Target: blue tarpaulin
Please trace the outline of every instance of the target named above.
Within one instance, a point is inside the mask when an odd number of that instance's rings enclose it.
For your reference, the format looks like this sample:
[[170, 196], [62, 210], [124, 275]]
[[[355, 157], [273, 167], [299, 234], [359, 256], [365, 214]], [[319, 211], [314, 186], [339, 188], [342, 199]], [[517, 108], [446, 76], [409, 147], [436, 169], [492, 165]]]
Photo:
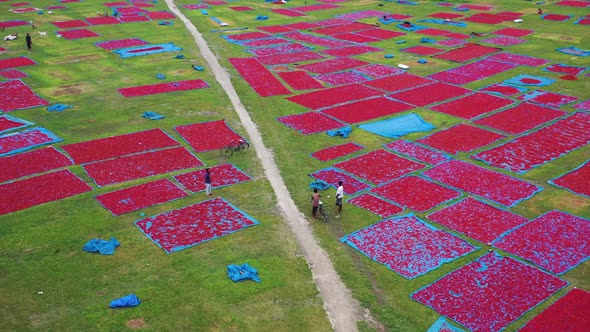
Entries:
[[328, 183], [322, 180], [318, 179], [316, 179], [309, 184], [310, 189], [315, 189], [317, 188], [319, 190], [326, 190], [331, 187], [330, 186]]
[[51, 111], [57, 112], [61, 112], [65, 110], [65, 109], [72, 108], [73, 106], [62, 104], [56, 104], [47, 108], [48, 111], [53, 112]]
[[579, 56], [584, 56], [582, 57], [590, 56], [590, 50], [585, 50], [572, 46], [571, 47], [557, 48], [556, 50], [563, 53], [570, 55]]
[[125, 296], [118, 299], [112, 300], [109, 306], [111, 308], [134, 307], [137, 306], [141, 303], [141, 300], [134, 294], [130, 294]]
[[110, 240], [97, 239], [93, 239], [89, 241], [84, 245], [83, 250], [89, 252], [98, 252], [103, 255], [110, 255], [114, 254], [115, 248], [121, 244], [112, 236]]
[[231, 264], [227, 266], [227, 270], [228, 276], [231, 280], [235, 282], [242, 281], [250, 279], [256, 282], [261, 282], [260, 278], [258, 275], [258, 271], [246, 263], [241, 265], [237, 265]]
[[165, 118], [165, 116], [152, 111], [148, 111], [143, 113], [142, 117], [152, 120], [157, 120]]
[[346, 138], [349, 136], [352, 130], [352, 128], [350, 127], [343, 127], [345, 128], [341, 128], [333, 130], [328, 130], [326, 133], [330, 136], [334, 137], [335, 136], [340, 136]]
[[378, 135], [390, 138], [398, 138], [404, 135], [415, 132], [423, 132], [430, 131], [436, 127], [425, 121], [418, 115], [414, 113], [397, 117], [390, 119], [378, 121], [366, 124], [359, 125], [359, 128], [363, 129]]

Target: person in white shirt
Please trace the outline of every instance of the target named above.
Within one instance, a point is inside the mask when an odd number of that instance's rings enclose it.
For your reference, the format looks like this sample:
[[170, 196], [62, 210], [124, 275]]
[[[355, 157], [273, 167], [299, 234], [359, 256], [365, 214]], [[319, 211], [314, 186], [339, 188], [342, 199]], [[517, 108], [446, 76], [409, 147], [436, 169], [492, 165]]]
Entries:
[[339, 181], [338, 185], [339, 185], [336, 192], [336, 205], [337, 213], [335, 217], [336, 218], [340, 218], [341, 213], [342, 209], [342, 203], [344, 192], [343, 185], [343, 181]]

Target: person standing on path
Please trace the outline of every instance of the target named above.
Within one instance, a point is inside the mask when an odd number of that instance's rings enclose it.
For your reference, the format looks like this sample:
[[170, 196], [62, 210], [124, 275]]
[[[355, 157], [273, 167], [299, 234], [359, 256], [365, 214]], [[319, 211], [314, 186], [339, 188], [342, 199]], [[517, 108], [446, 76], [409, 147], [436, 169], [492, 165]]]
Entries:
[[32, 47], [32, 39], [29, 33], [27, 33], [25, 38], [26, 40], [27, 47], [29, 52], [31, 51]]
[[316, 218], [317, 212], [319, 207], [320, 199], [321, 195], [318, 193], [318, 189], [316, 188], [314, 188], [313, 193], [311, 197], [312, 207], [312, 215], [315, 220]]
[[206, 194], [208, 197], [211, 193], [212, 186], [211, 185], [211, 179], [210, 172], [209, 168], [206, 168], [205, 171], [205, 177], [204, 179], [206, 187]]
[[336, 219], [340, 218], [342, 209], [342, 201], [344, 193], [343, 186], [343, 181], [339, 181], [338, 185], [339, 185], [336, 192], [336, 203], [337, 213], [335, 217]]

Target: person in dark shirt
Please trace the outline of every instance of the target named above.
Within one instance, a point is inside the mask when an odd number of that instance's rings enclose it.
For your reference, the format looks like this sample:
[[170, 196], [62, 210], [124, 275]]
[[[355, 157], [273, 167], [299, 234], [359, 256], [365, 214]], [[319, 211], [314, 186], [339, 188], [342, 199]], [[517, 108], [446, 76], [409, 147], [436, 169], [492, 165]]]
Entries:
[[206, 187], [206, 194], [208, 197], [211, 193], [211, 188], [212, 190], [211, 183], [211, 179], [210, 172], [209, 168], [206, 168], [205, 171], [205, 175], [204, 179]]

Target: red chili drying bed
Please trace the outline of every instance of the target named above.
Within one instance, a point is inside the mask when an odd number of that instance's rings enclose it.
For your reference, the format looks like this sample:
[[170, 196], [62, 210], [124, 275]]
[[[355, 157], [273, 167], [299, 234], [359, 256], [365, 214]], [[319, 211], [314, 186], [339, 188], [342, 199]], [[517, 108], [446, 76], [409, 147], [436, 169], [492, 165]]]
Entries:
[[590, 246], [588, 246], [588, 234], [590, 234], [590, 220], [555, 210], [546, 213], [526, 224], [510, 232], [493, 243], [495, 247], [525, 259], [554, 274], [560, 275], [570, 270], [590, 257]]
[[111, 16], [106, 16], [108, 17], [92, 17], [86, 18], [86, 21], [91, 25], [104, 25], [121, 24], [121, 21], [115, 17]]
[[278, 121], [300, 132], [304, 135], [307, 135], [326, 131], [344, 127], [345, 124], [327, 116], [319, 112], [312, 111], [310, 112], [285, 116], [277, 118]]
[[315, 152], [311, 154], [312, 157], [324, 162], [332, 160], [358, 151], [364, 149], [362, 145], [352, 142], [342, 144], [323, 149]]
[[185, 192], [168, 179], [163, 179], [151, 182], [135, 186], [96, 196], [97, 201], [115, 216], [124, 214], [152, 206], [160, 204], [188, 196]]
[[590, 198], [590, 181], [587, 180], [590, 179], [590, 163], [586, 162], [578, 167], [572, 171], [548, 182], [552, 184], [563, 188], [569, 191], [579, 195], [585, 196]]
[[534, 30], [529, 30], [514, 28], [504, 28], [502, 29], [491, 32], [494, 34], [507, 36], [516, 37], [521, 37], [526, 36], [535, 32]]
[[431, 107], [429, 108], [435, 111], [466, 119], [472, 119], [486, 113], [495, 111], [513, 103], [512, 100], [495, 96], [488, 94], [477, 92], [476, 93], [448, 102]]
[[462, 14], [450, 13], [442, 12], [438, 12], [440, 13], [436, 13], [428, 15], [430, 17], [442, 19], [447, 19], [451, 20], [462, 17], [464, 16]]
[[289, 9], [279, 8], [275, 8], [270, 10], [271, 12], [286, 16], [290, 17], [294, 17], [307, 16], [303, 13], [302, 13]]
[[475, 121], [475, 123], [497, 129], [512, 134], [519, 134], [558, 118], [566, 114], [566, 112], [526, 103], [523, 103], [515, 107], [505, 110]]
[[493, 166], [502, 168], [519, 173], [523, 173], [564, 155], [571, 151], [577, 149], [590, 143], [590, 114], [582, 112], [578, 112], [567, 118], [560, 120], [548, 126], [524, 136], [521, 136], [507, 143], [479, 153], [471, 157], [475, 159], [481, 160]]
[[0, 82], [0, 99], [2, 102], [0, 105], [0, 112], [10, 112], [16, 110], [48, 105], [50, 104], [44, 99], [38, 96], [24, 83], [20, 80], [15, 79], [4, 82]]
[[96, 43], [96, 46], [100, 47], [107, 50], [111, 50], [120, 48], [124, 48], [136, 46], [140, 46], [149, 44], [149, 43], [140, 39], [136, 38], [130, 38], [128, 39], [112, 40], [100, 42]]
[[366, 36], [374, 38], [381, 40], [385, 40], [398, 37], [405, 35], [406, 35], [406, 33], [395, 31], [387, 30], [379, 28], [375, 28], [371, 29], [359, 31], [358, 31], [354, 34]]
[[488, 244], [510, 230], [529, 221], [527, 218], [521, 216], [506, 210], [502, 210], [473, 198], [469, 197], [461, 201], [438, 211], [427, 216], [427, 218], [453, 230], [481, 242]]
[[106, 160], [84, 165], [84, 169], [97, 185], [101, 186], [134, 180], [175, 171], [202, 166], [202, 162], [183, 147], [178, 147], [169, 149], [120, 157], [115, 159]]
[[330, 73], [319, 75], [315, 77], [316, 79], [324, 82], [332, 86], [348, 84], [360, 83], [365, 81], [369, 79], [360, 74], [353, 71], [343, 71], [345, 72]]
[[188, 80], [180, 81], [149, 85], [139, 86], [133, 87], [121, 88], [117, 89], [120, 94], [128, 98], [173, 92], [182, 91], [186, 91], [198, 89], [208, 88], [209, 86], [206, 82], [200, 79], [195, 80]]
[[0, 215], [9, 213], [29, 208], [37, 205], [62, 199], [92, 190], [91, 187], [68, 170], [63, 170], [0, 185]]
[[403, 208], [376, 196], [369, 194], [362, 194], [348, 200], [347, 203], [356, 206], [373, 213], [381, 217], [382, 218], [386, 218], [399, 213], [403, 211]]
[[265, 65], [272, 65], [294, 63], [303, 62], [321, 59], [324, 59], [324, 57], [317, 53], [309, 51], [302, 52], [298, 52], [287, 54], [280, 54], [261, 57], [257, 58], [259, 62]]
[[2, 158], [2, 172], [0, 172], [0, 182], [17, 179], [22, 177], [45, 172], [61, 168], [72, 165], [72, 161], [53, 147], [48, 147], [37, 150], [18, 154]]
[[494, 37], [483, 40], [480, 41], [482, 42], [501, 46], [509, 46], [516, 45], [527, 42], [527, 40], [519, 38], [507, 36], [496, 36], [498, 37]]
[[568, 0], [564, 0], [556, 3], [554, 4], [564, 6], [585, 7], [590, 7], [590, 3], [587, 1], [582, 1]]
[[411, 298], [429, 307], [464, 326], [471, 331], [478, 332], [490, 332], [502, 330], [521, 316], [550, 297], [559, 290], [568, 285], [567, 281], [563, 280], [509, 257], [503, 257], [495, 253], [488, 253], [474, 261], [444, 276], [433, 283], [422, 288], [412, 294]]
[[322, 74], [331, 73], [363, 66], [368, 64], [367, 62], [359, 60], [352, 58], [345, 57], [343, 58], [337, 58], [304, 65], [297, 66], [299, 68], [313, 73]]
[[412, 279], [429, 272], [464, 255], [473, 252], [476, 248], [465, 241], [445, 231], [433, 227], [411, 214], [400, 217], [384, 220], [343, 237], [341, 241], [358, 250], [371, 259], [383, 265], [408, 279]]
[[581, 289], [574, 288], [564, 296], [556, 301], [521, 328], [518, 330], [521, 332], [556, 331], [586, 331], [590, 325], [590, 293]]
[[418, 212], [424, 212], [444, 203], [461, 196], [460, 192], [453, 190], [417, 176], [408, 176], [392, 181], [371, 190], [371, 192], [394, 202], [401, 206], [406, 207]]
[[258, 94], [263, 97], [288, 94], [291, 93], [273, 74], [255, 58], [230, 58], [229, 60], [239, 73], [254, 90]]
[[354, 71], [358, 72], [367, 76], [374, 78], [381, 78], [386, 76], [390, 76], [399, 74], [404, 73], [404, 70], [396, 67], [392, 67], [387, 65], [377, 64], [371, 64], [361, 67], [355, 68]]
[[580, 98], [574, 96], [564, 95], [552, 92], [540, 90], [533, 90], [535, 91], [530, 91], [518, 97], [519, 100], [527, 101], [546, 106], [558, 108], [562, 106], [574, 102]]
[[298, 95], [287, 98], [290, 101], [312, 109], [317, 109], [351, 101], [363, 99], [378, 95], [382, 95], [382, 92], [359, 84], [353, 84], [326, 89], [321, 90]]
[[328, 27], [324, 27], [312, 30], [311, 32], [318, 34], [325, 35], [333, 35], [348, 32], [355, 32], [361, 30], [370, 29], [375, 27], [369, 24], [357, 22], [352, 23], [346, 24]]
[[18, 129], [25, 127], [32, 124], [30, 122], [20, 119], [6, 115], [2, 115], [1, 117], [0, 115], [0, 134], [5, 131], [11, 130]]
[[462, 161], [456, 160], [452, 160], [438, 165], [431, 169], [423, 172], [423, 175], [447, 185], [467, 192], [509, 207], [516, 205], [521, 201], [529, 198], [543, 189], [534, 185], [516, 178]]
[[168, 19], [175, 19], [176, 17], [172, 13], [165, 11], [157, 11], [155, 12], [146, 12], [146, 16], [153, 20]]
[[243, 139], [240, 135], [236, 133], [228, 126], [224, 120], [218, 120], [214, 121], [206, 122], [178, 126], [174, 128], [183, 139], [196, 151], [201, 152], [220, 149], [231, 144], [236, 144], [238, 140]]
[[251, 11], [254, 9], [246, 6], [230, 6], [229, 8], [235, 11]]
[[483, 56], [497, 52], [502, 49], [498, 48], [489, 47], [476, 44], [468, 44], [460, 48], [455, 49], [439, 55], [434, 56], [437, 58], [461, 63], [469, 61]]
[[401, 51], [414, 54], [427, 56], [439, 53], [446, 51], [445, 50], [433, 47], [417, 45], [418, 46], [414, 46], [407, 48], [401, 50]]
[[[303, 42], [307, 44], [311, 44], [328, 48], [348, 46], [355, 45], [348, 42], [341, 41], [330, 38], [310, 35], [302, 32], [295, 31], [283, 34], [283, 37], [288, 38], [294, 40]], [[303, 28], [308, 30], [309, 28]]]
[[126, 155], [180, 145], [177, 141], [158, 128], [140, 132], [108, 137], [77, 143], [70, 144], [61, 146], [70, 156], [76, 164], [83, 164], [122, 156]]
[[377, 184], [381, 184], [400, 177], [425, 167], [425, 165], [396, 155], [382, 149], [379, 149], [336, 164], [333, 167], [338, 168], [367, 181]]
[[496, 14], [482, 13], [478, 13], [463, 19], [465, 21], [476, 23], [495, 25], [506, 21], [510, 21], [513, 20], [509, 17], [501, 15]]
[[364, 35], [353, 33], [345, 33], [341, 34], [334, 35], [331, 37], [341, 40], [349, 41], [351, 42], [365, 44], [363, 43], [368, 43], [381, 41], [381, 39], [371, 37]]
[[14, 57], [16, 58], [0, 59], [0, 70], [4, 69], [13, 68], [24, 66], [34, 65], [37, 63], [32, 60], [26, 57]]
[[[212, 188], [218, 188], [233, 185], [251, 180], [251, 177], [232, 164], [223, 164], [215, 166], [209, 168], [210, 172]], [[207, 188], [204, 182], [205, 176], [205, 169], [199, 170], [179, 175], [174, 177], [178, 182], [188, 190], [194, 193], [203, 191]]]
[[363, 54], [373, 52], [378, 52], [383, 50], [376, 47], [364, 45], [359, 45], [357, 46], [350, 46], [330, 49], [320, 52], [329, 56], [338, 57], [344, 57]]
[[82, 20], [69, 20], [67, 21], [60, 21], [52, 22], [52, 24], [62, 29], [67, 29], [81, 27], [90, 25], [88, 23]]
[[393, 94], [387, 96], [414, 105], [419, 106], [423, 106], [453, 98], [466, 94], [473, 91], [468, 89], [444, 83], [438, 82], [436, 83], [416, 88]]
[[358, 101], [343, 105], [325, 109], [322, 110], [322, 112], [347, 123], [358, 123], [370, 120], [384, 116], [406, 111], [413, 108], [413, 106], [383, 97], [374, 98]]
[[487, 60], [492, 60], [496, 61], [509, 63], [511, 64], [524, 66], [535, 67], [546, 64], [549, 60], [527, 56], [512, 53], [502, 52], [486, 57]]
[[273, 46], [279, 44], [287, 44], [292, 43], [284, 38], [280, 38], [272, 37], [270, 38], [260, 39], [256, 39], [243, 42], [242, 45], [248, 47], [256, 47], [269, 46]]
[[343, 182], [344, 193], [348, 195], [353, 195], [358, 192], [370, 188], [368, 184], [364, 183], [349, 175], [338, 170], [331, 168], [327, 168], [315, 172], [311, 175], [313, 178], [325, 181], [330, 185], [337, 189], [339, 181]]
[[521, 92], [525, 91], [525, 89], [508, 85], [508, 84], [497, 83], [480, 89], [480, 91], [492, 93], [497, 94], [504, 96], [512, 96]]
[[379, 89], [391, 92], [403, 90], [427, 84], [435, 83], [430, 79], [415, 75], [406, 73], [401, 73], [403, 74], [392, 76], [386, 77], [363, 83], [366, 85]]
[[179, 209], [170, 211], [154, 216], [133, 222], [142, 232], [156, 244], [168, 253], [179, 251], [238, 231], [251, 226], [259, 224], [259, 222], [225, 200], [219, 197]]
[[25, 73], [19, 70], [15, 69], [8, 69], [0, 71], [0, 76], [1, 76], [7, 79], [18, 79], [27, 77], [29, 76]]
[[78, 39], [91, 38], [100, 36], [100, 35], [92, 31], [85, 29], [77, 29], [73, 30], [66, 30], [58, 31], [57, 33], [66, 39], [73, 40]]
[[310, 76], [307, 72], [303, 71], [290, 71], [288, 72], [279, 72], [278, 75], [291, 87], [295, 90], [305, 90], [320, 89], [324, 87], [323, 85], [314, 78]]
[[394, 152], [408, 156], [421, 162], [427, 163], [433, 165], [450, 160], [450, 157], [446, 155], [436, 151], [431, 150], [419, 145], [414, 142], [403, 140], [398, 140], [384, 145], [384, 147]]
[[274, 55], [279, 55], [298, 52], [308, 51], [310, 49], [302, 44], [292, 43], [281, 45], [276, 45], [271, 47], [253, 48], [246, 50], [257, 57], [269, 56]]

